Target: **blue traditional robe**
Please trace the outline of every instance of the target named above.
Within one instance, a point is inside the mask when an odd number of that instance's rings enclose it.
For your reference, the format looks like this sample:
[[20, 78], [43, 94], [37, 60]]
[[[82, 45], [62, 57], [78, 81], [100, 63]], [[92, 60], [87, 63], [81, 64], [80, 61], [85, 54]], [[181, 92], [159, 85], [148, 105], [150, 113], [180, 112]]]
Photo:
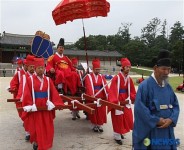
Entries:
[[[155, 139], [175, 139], [174, 132], [174, 127], [176, 126], [179, 114], [179, 106], [177, 98], [170, 85], [166, 84], [164, 87], [160, 87], [151, 75], [147, 80], [143, 81], [139, 86], [138, 91], [136, 97], [134, 109], [134, 117], [135, 117], [133, 133], [133, 146], [135, 150], [140, 149], [150, 149], [159, 150], [163, 149], [172, 150], [176, 149], [176, 145], [163, 144], [159, 145], [155, 144], [150, 144], [149, 147], [146, 147], [143, 142], [145, 138], [149, 138], [150, 140]], [[163, 119], [169, 118], [173, 121], [172, 122], [170, 126], [166, 128], [159, 128], [158, 129], [157, 124], [162, 116]], [[164, 109], [160, 109], [160, 105], [171, 106], [172, 104], [173, 108]]]

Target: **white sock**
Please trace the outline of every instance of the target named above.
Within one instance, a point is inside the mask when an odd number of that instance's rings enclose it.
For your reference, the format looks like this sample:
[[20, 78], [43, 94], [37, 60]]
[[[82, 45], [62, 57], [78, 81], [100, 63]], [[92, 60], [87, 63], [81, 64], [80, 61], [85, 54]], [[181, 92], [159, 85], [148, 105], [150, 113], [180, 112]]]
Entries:
[[114, 132], [113, 133], [114, 139], [117, 140], [121, 140], [121, 134]]
[[27, 137], [28, 135], [29, 137], [30, 133], [26, 131], [25, 133]]

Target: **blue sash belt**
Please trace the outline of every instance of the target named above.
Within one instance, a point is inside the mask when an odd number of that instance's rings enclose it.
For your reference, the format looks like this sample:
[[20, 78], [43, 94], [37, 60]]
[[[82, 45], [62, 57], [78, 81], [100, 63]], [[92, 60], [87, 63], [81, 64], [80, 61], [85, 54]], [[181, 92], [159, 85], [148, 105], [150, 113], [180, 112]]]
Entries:
[[119, 93], [126, 93], [128, 91], [125, 89], [119, 89]]
[[35, 92], [35, 99], [38, 98], [47, 98], [48, 97], [48, 93], [46, 92]]
[[94, 86], [94, 90], [99, 90], [104, 86]]

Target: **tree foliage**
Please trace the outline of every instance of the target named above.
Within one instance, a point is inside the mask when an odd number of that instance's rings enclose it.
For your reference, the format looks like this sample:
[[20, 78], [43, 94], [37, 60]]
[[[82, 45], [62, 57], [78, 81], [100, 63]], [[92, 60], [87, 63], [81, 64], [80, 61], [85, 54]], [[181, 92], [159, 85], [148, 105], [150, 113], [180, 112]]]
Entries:
[[[131, 28], [132, 23], [121, 23], [121, 25], [118, 30], [116, 34], [112, 35], [104, 36], [106, 35], [90, 35], [86, 37], [86, 41], [87, 49], [90, 50], [111, 50], [109, 51], [115, 50], [121, 53], [124, 57], [128, 57], [131, 60], [132, 64], [137, 65], [152, 66], [152, 60], [158, 53], [160, 49], [168, 49], [172, 54], [172, 61], [173, 67], [176, 67], [177, 69], [181, 68], [183, 47], [182, 36], [184, 37], [184, 29], [181, 23], [178, 20], [169, 30], [168, 28], [166, 19], [162, 22], [159, 18], [156, 17], [151, 20], [146, 26], [141, 29], [141, 33], [140, 37], [138, 36], [131, 38], [130, 30]], [[84, 37], [82, 37], [72, 45], [68, 48], [82, 49], [83, 51], [85, 48], [84, 41]]]

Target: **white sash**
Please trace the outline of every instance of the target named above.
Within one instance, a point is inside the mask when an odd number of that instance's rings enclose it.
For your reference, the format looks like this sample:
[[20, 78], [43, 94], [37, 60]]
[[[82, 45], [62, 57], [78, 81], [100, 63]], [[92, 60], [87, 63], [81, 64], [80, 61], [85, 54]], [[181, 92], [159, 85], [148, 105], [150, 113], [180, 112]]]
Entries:
[[49, 77], [46, 77], [46, 78], [48, 82], [48, 87], [47, 91], [48, 95], [48, 99], [46, 103], [47, 107], [48, 105], [48, 110], [53, 110], [51, 109], [55, 108], [55, 106], [50, 100], [50, 86]]
[[37, 111], [37, 108], [35, 104], [35, 99], [34, 88], [33, 79], [31, 75], [30, 77], [32, 85], [32, 93], [33, 105], [24, 106], [23, 108], [24, 110], [25, 111], [27, 112], [34, 111], [32, 112]]

